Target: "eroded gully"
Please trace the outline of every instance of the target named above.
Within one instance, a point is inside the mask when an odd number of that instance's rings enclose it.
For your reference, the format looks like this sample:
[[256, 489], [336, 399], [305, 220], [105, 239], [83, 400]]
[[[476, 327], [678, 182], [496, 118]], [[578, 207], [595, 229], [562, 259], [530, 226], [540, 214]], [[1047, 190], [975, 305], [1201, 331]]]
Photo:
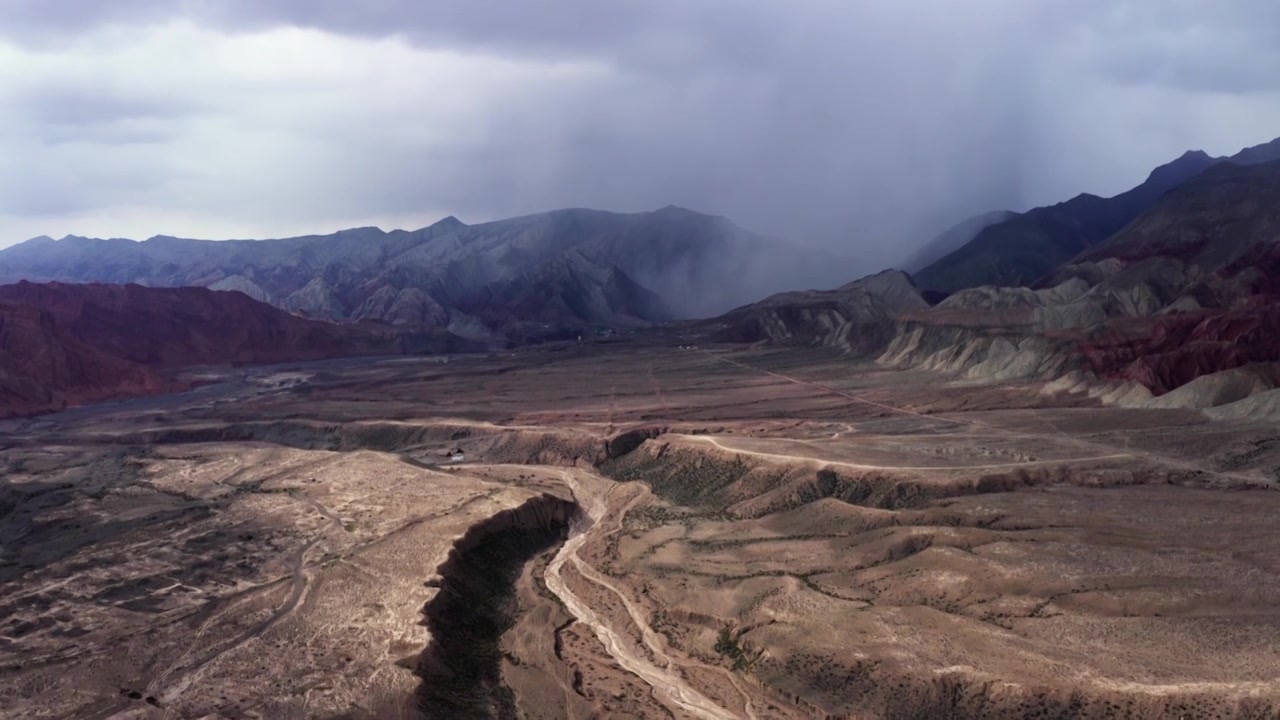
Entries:
[[[602, 495], [584, 488], [570, 472], [563, 472], [562, 477], [583, 511], [571, 528], [569, 537], [547, 567], [544, 578], [547, 587], [577, 620], [591, 629], [610, 655], [623, 669], [639, 678], [652, 687], [658, 699], [668, 706], [708, 720], [735, 720], [739, 717], [690, 686], [679, 674], [674, 663], [656, 640], [656, 635], [622, 593], [602, 578], [598, 572], [580, 559], [577, 553], [608, 513], [608, 504]], [[660, 667], [640, 655], [629, 641], [619, 636], [582, 600], [565, 585], [561, 572], [567, 562], [586, 578], [618, 595], [623, 601], [632, 619], [640, 629], [646, 646], [664, 666]]]

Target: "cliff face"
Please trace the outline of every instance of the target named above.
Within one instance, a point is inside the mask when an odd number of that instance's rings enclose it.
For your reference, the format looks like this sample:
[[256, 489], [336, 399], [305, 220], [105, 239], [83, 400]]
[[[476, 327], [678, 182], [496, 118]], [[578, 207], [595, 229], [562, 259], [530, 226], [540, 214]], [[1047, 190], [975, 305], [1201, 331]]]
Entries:
[[1086, 328], [1044, 330], [1024, 315], [1021, 322], [999, 323], [1000, 314], [929, 312], [900, 318], [886, 350], [877, 358], [882, 365], [936, 370], [970, 380], [1002, 382], [1051, 382], [1054, 389], [1083, 391], [1124, 405], [1211, 408], [1280, 386], [1280, 303], [1256, 307], [1163, 314], [1154, 316], [1110, 319]]
[[415, 669], [422, 682], [417, 694], [418, 707], [426, 718], [486, 718], [518, 716], [510, 690], [504, 685], [501, 670], [500, 638], [513, 625], [518, 606], [514, 597], [514, 584], [526, 562], [564, 540], [580, 512], [576, 504], [545, 494], [475, 525], [456, 542], [445, 562], [436, 569], [436, 578], [429, 582], [440, 590], [423, 608], [424, 623], [431, 633], [431, 643], [418, 657]]
[[1156, 318], [1150, 321], [1106, 326], [1081, 345], [1081, 351], [1093, 372], [1107, 379], [1138, 382], [1157, 394], [1164, 394], [1201, 376], [1256, 363], [1271, 363], [1280, 359], [1280, 305], [1271, 305], [1220, 312], [1183, 313]]

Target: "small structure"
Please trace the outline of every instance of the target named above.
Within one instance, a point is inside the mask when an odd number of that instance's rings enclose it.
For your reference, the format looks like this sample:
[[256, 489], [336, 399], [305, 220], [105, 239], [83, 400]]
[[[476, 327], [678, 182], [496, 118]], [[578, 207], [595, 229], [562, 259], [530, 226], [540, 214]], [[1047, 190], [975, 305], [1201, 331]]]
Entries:
[[450, 459], [451, 462], [465, 462], [465, 457], [464, 453], [460, 450], [456, 450], [451, 454]]

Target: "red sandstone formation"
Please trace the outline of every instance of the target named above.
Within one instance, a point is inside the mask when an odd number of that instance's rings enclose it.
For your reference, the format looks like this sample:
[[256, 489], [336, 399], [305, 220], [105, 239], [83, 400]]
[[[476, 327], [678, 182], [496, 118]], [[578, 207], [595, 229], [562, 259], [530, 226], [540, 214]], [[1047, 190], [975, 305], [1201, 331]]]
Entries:
[[164, 371], [196, 365], [284, 362], [366, 354], [394, 354], [450, 349], [458, 339], [441, 332], [408, 331], [377, 324], [339, 325], [298, 317], [235, 292], [213, 291], [206, 288], [150, 288], [137, 285], [74, 284], [21, 282], [0, 287], [0, 417], [29, 415], [100, 400], [174, 391], [186, 387]]

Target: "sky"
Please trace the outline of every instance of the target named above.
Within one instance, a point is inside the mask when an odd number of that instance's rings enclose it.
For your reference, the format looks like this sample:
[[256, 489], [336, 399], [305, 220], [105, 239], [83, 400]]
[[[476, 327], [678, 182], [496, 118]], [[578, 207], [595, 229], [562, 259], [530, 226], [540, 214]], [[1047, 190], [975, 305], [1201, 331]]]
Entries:
[[729, 217], [744, 227], [851, 257], [868, 272], [897, 263], [947, 225], [988, 209], [1022, 210], [1088, 192], [1110, 196], [1142, 181], [1151, 168], [1196, 147], [1218, 156], [1280, 136], [1280, 4], [1267, 0], [657, 0], [364, 0], [3, 0], [0, 20], [0, 247], [37, 235], [233, 237], [278, 237], [364, 226], [417, 228], [450, 214], [474, 223], [566, 206], [637, 212], [672, 204]]

